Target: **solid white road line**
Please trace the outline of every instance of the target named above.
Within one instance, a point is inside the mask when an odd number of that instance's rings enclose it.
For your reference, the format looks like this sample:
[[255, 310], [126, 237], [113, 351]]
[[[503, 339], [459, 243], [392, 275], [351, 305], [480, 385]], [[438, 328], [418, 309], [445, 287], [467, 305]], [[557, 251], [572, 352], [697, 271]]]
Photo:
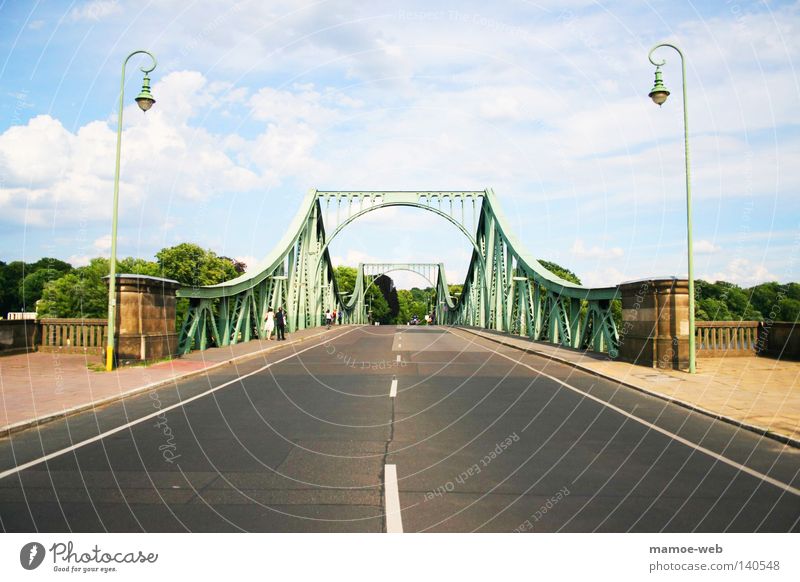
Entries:
[[396, 377], [393, 377], [391, 384], [390, 391], [390, 397], [394, 398], [397, 394], [397, 384], [398, 382]]
[[[0, 473], [0, 480], [4, 478], [68, 453], [82, 447], [117, 433], [174, 409], [178, 408], [244, 379], [257, 374], [275, 365], [329, 342], [330, 338], [324, 341], [308, 347], [266, 365], [250, 373], [240, 376], [233, 380], [226, 382], [201, 393], [172, 405], [162, 408], [155, 412], [85, 440], [63, 449], [59, 450]], [[353, 328], [336, 336], [336, 339], [359, 328]]]
[[800, 496], [800, 489], [778, 480], [735, 461], [649, 422], [561, 380], [500, 352], [481, 345], [452, 331], [448, 330], [455, 335], [513, 362], [555, 382], [579, 394], [583, 397], [594, 401], [628, 418], [645, 426], [650, 429], [662, 434], [711, 457], [740, 471], [755, 477], [797, 496]]
[[385, 466], [384, 482], [385, 484], [385, 504], [386, 526], [386, 533], [403, 533], [403, 530], [398, 487], [396, 465], [393, 464]]

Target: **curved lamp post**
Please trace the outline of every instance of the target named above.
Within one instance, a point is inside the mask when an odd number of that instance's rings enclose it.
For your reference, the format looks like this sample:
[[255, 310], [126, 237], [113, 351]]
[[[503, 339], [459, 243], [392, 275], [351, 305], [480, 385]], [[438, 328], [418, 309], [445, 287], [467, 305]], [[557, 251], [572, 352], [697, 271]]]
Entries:
[[157, 60], [149, 51], [138, 50], [129, 54], [124, 61], [122, 67], [122, 76], [119, 97], [119, 105], [116, 150], [116, 163], [114, 185], [110, 265], [109, 280], [107, 349], [106, 354], [106, 370], [111, 371], [114, 365], [116, 306], [115, 284], [116, 280], [116, 254], [119, 184], [123, 109], [124, 101], [125, 71], [128, 61], [137, 54], [146, 54], [152, 59], [152, 66], [139, 68], [144, 74], [141, 91], [135, 100], [142, 111], [147, 112], [155, 102], [150, 90], [150, 80], [148, 73], [152, 72], [157, 66]]
[[681, 57], [684, 126], [685, 150], [685, 168], [687, 219], [688, 267], [688, 284], [689, 338], [689, 372], [694, 374], [696, 370], [695, 338], [695, 306], [693, 268], [692, 223], [689, 142], [685, 58], [679, 47], [669, 43], [660, 43], [652, 48], [648, 55], [650, 62], [656, 67], [655, 74], [655, 83], [649, 95], [653, 102], [660, 106], [665, 102], [670, 93], [663, 83], [661, 67], [667, 62], [663, 60], [655, 61], [652, 54], [661, 47], [669, 47], [675, 50]]

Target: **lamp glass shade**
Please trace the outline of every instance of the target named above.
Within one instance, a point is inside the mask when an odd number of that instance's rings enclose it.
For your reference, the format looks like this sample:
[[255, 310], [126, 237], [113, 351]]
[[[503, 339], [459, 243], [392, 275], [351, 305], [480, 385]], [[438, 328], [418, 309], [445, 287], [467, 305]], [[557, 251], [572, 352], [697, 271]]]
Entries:
[[149, 110], [155, 102], [155, 100], [150, 91], [150, 77], [145, 73], [141, 91], [135, 100], [142, 111], [145, 112]]
[[138, 105], [143, 112], [145, 112], [149, 110], [156, 101], [151, 97], [142, 97], [140, 96], [135, 99]]
[[655, 103], [660, 106], [665, 102], [670, 93], [665, 86], [663, 82], [662, 71], [660, 70], [660, 66], [657, 66], [655, 72], [655, 80], [654, 85], [649, 94], [649, 96], [653, 101]]
[[662, 90], [654, 90], [649, 93], [649, 97], [653, 100], [654, 103], [660, 106], [666, 101], [670, 93], [669, 91], [661, 89]]

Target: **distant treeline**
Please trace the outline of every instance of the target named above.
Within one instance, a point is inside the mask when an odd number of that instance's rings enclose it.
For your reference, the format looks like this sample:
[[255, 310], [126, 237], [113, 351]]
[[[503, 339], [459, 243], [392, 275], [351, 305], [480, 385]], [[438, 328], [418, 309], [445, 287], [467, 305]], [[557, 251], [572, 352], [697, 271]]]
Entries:
[[[109, 272], [108, 259], [93, 258], [88, 265], [76, 268], [64, 261], [53, 258], [43, 258], [29, 264], [21, 261], [0, 262], [0, 317], [5, 317], [8, 312], [35, 311], [41, 317], [105, 317], [107, 313], [107, 287], [103, 279]], [[696, 280], [696, 318], [701, 321], [764, 320], [796, 322], [800, 320], [800, 284], [771, 282], [745, 288], [724, 281], [710, 282]], [[185, 285], [213, 285], [236, 277], [245, 271], [246, 265], [189, 242], [160, 250], [153, 261], [128, 257], [118, 261], [117, 273], [133, 273], [174, 279]], [[421, 321], [435, 306], [435, 290], [431, 288], [404, 290], [396, 290], [391, 279], [385, 276], [375, 281], [366, 295], [374, 320], [384, 323], [404, 323], [416, 316]], [[356, 268], [341, 266], [335, 270], [340, 292], [352, 293], [356, 277]], [[540, 259], [543, 266], [565, 279], [580, 284], [580, 280], [575, 273], [555, 263]], [[461, 285], [450, 285], [451, 294], [460, 293]], [[180, 304], [178, 309], [179, 319], [186, 307]]]
[[[39, 317], [102, 318], [107, 316], [107, 285], [103, 278], [109, 275], [109, 260], [104, 258], [91, 259], [87, 266], [75, 267], [64, 261], [53, 258], [43, 258], [33, 263], [14, 261], [7, 263], [0, 261], [0, 317], [6, 317], [8, 312], [36, 311]], [[117, 261], [117, 273], [129, 273], [174, 279], [185, 285], [210, 285], [234, 278], [244, 272], [246, 265], [229, 258], [217, 256], [214, 252], [190, 243], [184, 243], [160, 250], [153, 261], [128, 257]], [[180, 300], [178, 306], [179, 320], [186, 309], [185, 300]]]

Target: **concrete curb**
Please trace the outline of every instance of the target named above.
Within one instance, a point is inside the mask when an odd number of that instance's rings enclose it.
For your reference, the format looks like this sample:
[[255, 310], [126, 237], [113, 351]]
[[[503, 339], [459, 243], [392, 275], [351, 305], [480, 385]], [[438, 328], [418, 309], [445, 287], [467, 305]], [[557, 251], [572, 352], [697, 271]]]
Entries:
[[203, 368], [191, 371], [135, 388], [85, 404], [78, 405], [59, 412], [51, 413], [35, 418], [0, 427], [0, 438], [6, 438], [14, 433], [93, 409], [98, 408], [140, 393], [144, 393], [191, 377], [207, 373], [218, 368], [247, 360], [272, 351], [316, 338], [326, 334], [329, 330], [306, 337], [290, 341], [285, 344], [271, 346], [257, 351], [233, 357]]
[[665, 395], [603, 373], [567, 359], [556, 356], [543, 351], [517, 345], [503, 341], [502, 339], [491, 334], [485, 334], [467, 327], [453, 326], [456, 328], [493, 342], [528, 353], [544, 357], [575, 368], [590, 374], [616, 383], [671, 403], [761, 435], [793, 447], [800, 448], [800, 439], [774, 432], [764, 427], [747, 423], [743, 421], [701, 407], [687, 401]]

